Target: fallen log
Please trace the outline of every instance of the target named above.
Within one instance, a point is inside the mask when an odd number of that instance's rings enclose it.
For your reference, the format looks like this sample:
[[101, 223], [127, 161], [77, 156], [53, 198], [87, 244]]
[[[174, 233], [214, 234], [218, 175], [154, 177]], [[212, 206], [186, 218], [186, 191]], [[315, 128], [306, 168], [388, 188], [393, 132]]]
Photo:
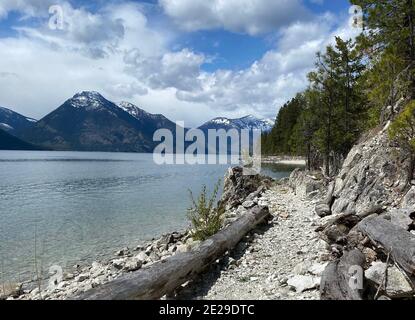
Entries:
[[348, 219], [352, 220], [356, 220], [355, 218], [356, 216], [354, 212], [345, 212], [347, 213], [342, 213], [326, 217], [321, 219], [321, 225], [316, 228], [315, 232], [320, 232], [325, 230], [341, 221], [346, 221], [346, 223]]
[[392, 223], [381, 217], [375, 217], [371, 216], [361, 221], [357, 226], [357, 230], [368, 237], [374, 244], [383, 248], [386, 253], [390, 253], [393, 260], [407, 272], [411, 275], [415, 275], [415, 236], [406, 230]]
[[184, 253], [179, 253], [165, 260], [154, 264], [151, 267], [127, 274], [111, 282], [90, 290], [78, 296], [74, 297], [74, 300], [152, 300], [159, 299], [165, 295], [172, 292], [181, 285], [191, 280], [198, 274], [204, 271], [214, 262], [228, 251], [234, 248], [248, 232], [255, 228], [258, 224], [264, 221], [269, 215], [269, 211], [268, 207], [264, 207], [256, 206], [243, 216], [225, 229], [221, 231], [201, 244], [198, 248], [190, 252]]
[[[358, 249], [352, 250], [354, 251], [347, 252], [337, 261], [330, 263], [326, 268], [322, 275], [320, 287], [320, 295], [322, 300], [362, 300], [363, 287], [360, 287], [359, 281], [363, 281], [363, 266], [365, 262], [365, 256]], [[355, 272], [360, 272], [360, 274], [352, 274]]]

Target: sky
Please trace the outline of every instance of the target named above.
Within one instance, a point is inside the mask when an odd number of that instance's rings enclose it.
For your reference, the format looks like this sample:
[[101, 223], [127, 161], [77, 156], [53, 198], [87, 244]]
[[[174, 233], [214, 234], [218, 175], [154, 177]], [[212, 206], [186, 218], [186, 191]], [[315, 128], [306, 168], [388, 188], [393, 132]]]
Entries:
[[175, 121], [184, 121], [186, 126], [197, 126], [213, 118], [221, 116], [236, 118], [250, 114], [263, 118], [274, 118], [282, 105], [307, 87], [307, 73], [313, 68], [316, 52], [324, 50], [326, 46], [334, 42], [334, 37], [352, 38], [360, 32], [350, 24], [349, 4], [347, 0], [150, 0], [143, 1], [107, 0], [0, 0], [0, 105], [38, 120], [51, 112], [76, 93], [82, 91], [97, 91], [113, 102], [129, 101], [151, 113], [160, 113]]

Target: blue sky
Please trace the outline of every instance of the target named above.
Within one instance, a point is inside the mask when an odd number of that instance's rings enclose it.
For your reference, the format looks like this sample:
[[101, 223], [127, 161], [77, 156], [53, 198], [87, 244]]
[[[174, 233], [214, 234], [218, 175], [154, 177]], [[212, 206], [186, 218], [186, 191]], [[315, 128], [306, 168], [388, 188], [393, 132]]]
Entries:
[[[105, 1], [66, 0], [0, 0], [0, 104], [32, 117], [41, 118], [78, 91], [95, 90], [114, 101], [127, 100], [153, 113], [162, 113], [174, 120], [183, 120], [190, 125], [197, 125], [216, 116], [236, 117], [253, 114], [259, 117], [275, 117], [278, 109], [284, 102], [306, 87], [306, 75], [313, 66], [315, 53], [331, 43], [336, 35], [348, 38], [355, 36], [358, 31], [350, 27], [348, 21], [349, 2], [345, 0], [192, 0]], [[58, 5], [62, 13], [62, 30], [50, 29], [49, 7]]]

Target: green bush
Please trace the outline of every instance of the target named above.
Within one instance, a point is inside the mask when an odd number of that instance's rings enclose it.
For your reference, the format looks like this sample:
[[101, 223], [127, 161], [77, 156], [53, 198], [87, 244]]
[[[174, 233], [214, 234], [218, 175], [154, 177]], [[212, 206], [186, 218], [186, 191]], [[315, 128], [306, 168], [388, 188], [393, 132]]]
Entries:
[[212, 196], [208, 200], [207, 189], [206, 185], [203, 186], [201, 193], [197, 199], [194, 198], [192, 191], [189, 190], [192, 203], [192, 206], [188, 210], [188, 217], [192, 224], [192, 239], [203, 241], [214, 235], [221, 230], [224, 220], [224, 213], [225, 211], [223, 207], [216, 208], [215, 203], [221, 183], [220, 179], [214, 189]]
[[400, 115], [396, 119], [391, 125], [389, 129], [389, 137], [393, 140], [397, 141], [401, 147], [407, 149], [411, 154], [415, 153], [415, 101], [411, 101]]

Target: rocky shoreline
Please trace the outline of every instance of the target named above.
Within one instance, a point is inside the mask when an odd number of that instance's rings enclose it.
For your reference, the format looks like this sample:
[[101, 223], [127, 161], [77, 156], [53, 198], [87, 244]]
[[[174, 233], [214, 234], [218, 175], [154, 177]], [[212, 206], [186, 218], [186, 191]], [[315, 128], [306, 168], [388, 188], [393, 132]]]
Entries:
[[[0, 290], [0, 300], [60, 300], [71, 299], [76, 295], [117, 279], [124, 274], [151, 267], [155, 263], [169, 258], [177, 253], [188, 252], [196, 248], [201, 243], [192, 239], [190, 230], [168, 233], [155, 240], [144, 242], [132, 249], [124, 248], [115, 253], [114, 257], [107, 262], [94, 262], [90, 265], [85, 266], [75, 265], [70, 271], [66, 271], [61, 275], [55, 275], [47, 279], [3, 286]], [[237, 219], [250, 208], [258, 203], [258, 198], [267, 188], [271, 180], [264, 177], [245, 178], [238, 170], [238, 178], [243, 180], [233, 189], [234, 185], [230, 181], [234, 176], [225, 178], [225, 189], [221, 201], [228, 203], [228, 210], [225, 217], [225, 227]], [[232, 210], [237, 203], [241, 204], [245, 206], [240, 206], [239, 210]]]
[[[239, 168], [230, 170], [225, 179], [224, 191], [221, 201], [225, 203], [226, 208], [225, 227], [239, 218], [255, 205], [269, 207], [271, 214], [269, 221], [247, 235], [234, 250], [228, 252], [197, 279], [180, 288], [168, 298], [177, 299], [293, 299], [319, 299], [318, 291], [321, 273], [330, 257], [325, 249], [325, 245], [314, 231], [318, 218], [313, 212], [312, 208], [318, 201], [322, 191], [302, 181], [300, 186], [307, 185], [307, 187], [292, 188], [292, 183], [299, 183], [294, 172], [291, 180], [287, 179], [276, 181], [266, 177], [258, 176], [251, 177], [243, 176]], [[76, 295], [114, 280], [126, 273], [148, 268], [158, 261], [167, 259], [177, 253], [190, 251], [198, 247], [199, 242], [193, 241], [189, 231], [167, 234], [158, 239], [144, 243], [133, 249], [125, 248], [116, 253], [113, 259], [106, 263], [93, 262], [90, 266], [75, 266], [72, 272], [64, 273], [63, 277], [54, 283], [50, 279], [30, 289], [23, 286], [12, 288], [7, 299], [24, 300], [57, 300], [71, 299]], [[222, 283], [231, 288], [222, 290]], [[208, 286], [216, 276], [215, 285]], [[239, 291], [237, 284], [242, 287]]]
[[[235, 299], [248, 300], [263, 299], [286, 300], [364, 300], [415, 299], [415, 189], [413, 180], [408, 182], [407, 156], [387, 139], [386, 128], [372, 133], [354, 147], [347, 158], [339, 175], [334, 179], [327, 178], [320, 172], [307, 172], [296, 169], [289, 178], [277, 181], [261, 176], [243, 176], [241, 168], [231, 168], [225, 178], [223, 195], [220, 201], [226, 208], [224, 228], [237, 220], [255, 206], [267, 207], [271, 215], [268, 220], [245, 236], [239, 244], [214, 263], [204, 272], [164, 298], [173, 299]], [[127, 273], [147, 268], [178, 253], [193, 251], [200, 243], [192, 240], [190, 231], [172, 233], [130, 249], [121, 249], [109, 263], [95, 263], [85, 267], [76, 266], [73, 272], [67, 273], [58, 281], [29, 289], [19, 285], [0, 295], [10, 300], [71, 299], [76, 295], [114, 280]], [[351, 280], [359, 284], [356, 288], [349, 285]], [[357, 272], [357, 278], [350, 272], [351, 268]]]

